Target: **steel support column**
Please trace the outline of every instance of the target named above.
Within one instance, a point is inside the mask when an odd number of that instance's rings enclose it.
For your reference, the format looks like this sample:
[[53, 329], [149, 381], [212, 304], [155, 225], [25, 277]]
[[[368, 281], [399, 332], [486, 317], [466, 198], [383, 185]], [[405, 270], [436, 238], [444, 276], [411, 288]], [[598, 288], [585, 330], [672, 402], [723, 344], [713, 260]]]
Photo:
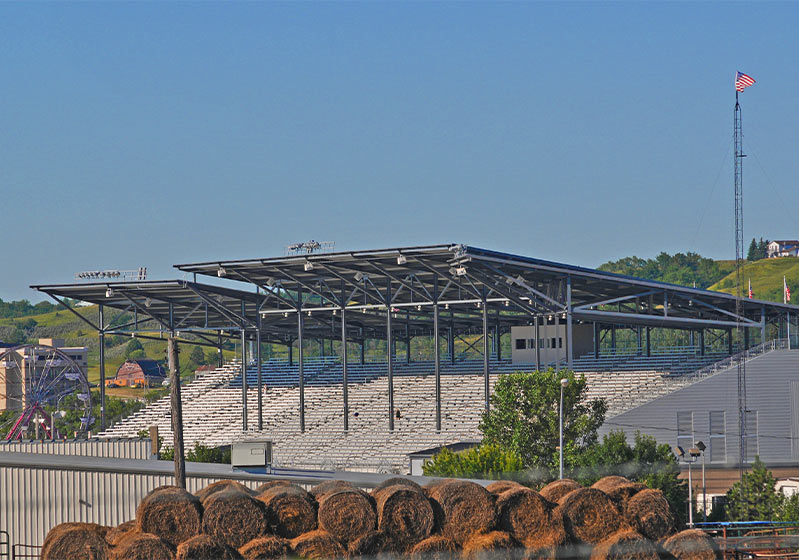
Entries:
[[560, 326], [559, 313], [556, 312], [554, 315], [554, 322], [556, 337], [554, 338], [555, 354], [555, 371], [559, 373], [560, 365], [560, 330]]
[[647, 326], [646, 329], [646, 356], [649, 357], [651, 356], [651, 328]]
[[411, 360], [411, 353], [410, 344], [411, 340], [410, 333], [410, 315], [408, 311], [406, 311], [405, 339], [406, 347], [406, 364], [410, 364]]
[[[170, 381], [171, 423], [173, 438], [175, 485], [181, 488], [186, 488], [185, 462], [183, 434], [181, 388], [179, 370], [179, 353], [178, 344], [172, 331], [167, 338], [167, 352]], [[170, 303], [170, 317], [172, 314]]]
[[436, 274], [434, 278], [434, 288], [433, 297], [434, 301], [433, 310], [433, 328], [434, 350], [434, 356], [435, 390], [436, 412], [436, 431], [441, 432], [441, 400], [440, 365], [439, 313], [438, 296], [438, 278]]
[[106, 401], [105, 396], [105, 345], [104, 340], [105, 334], [104, 311], [104, 307], [102, 304], [98, 306], [99, 318], [99, 358], [100, 380], [100, 424], [101, 430], [105, 430], [105, 405]]
[[540, 319], [537, 314], [534, 318], [535, 351], [536, 369], [539, 372], [541, 368], [541, 355], [540, 332]]
[[454, 338], [454, 327], [453, 322], [450, 318], [450, 322], [448, 330], [448, 342], [447, 340], [448, 351], [450, 355], [450, 360], [452, 365], [456, 364], [455, 363]]
[[766, 313], [765, 306], [761, 306], [761, 344], [766, 343]]
[[705, 331], [704, 329], [700, 329], [699, 333], [700, 343], [700, 355], [703, 356], [705, 355]]
[[218, 335], [218, 344], [217, 353], [218, 367], [221, 368], [223, 367], [224, 358], [223, 357], [223, 350], [222, 348], [223, 344], [222, 340], [221, 331]]
[[489, 340], [488, 317], [487, 300], [484, 288], [482, 295], [482, 309], [483, 331], [483, 363], [484, 377], [485, 409], [487, 413], [489, 411], [490, 403], [489, 374], [490, 374], [489, 359]]
[[389, 431], [394, 431], [394, 405], [393, 382], [393, 360], [392, 343], [393, 339], [392, 332], [391, 293], [391, 280], [388, 278], [386, 296], [386, 349], [388, 390], [389, 412]]
[[345, 304], [342, 304], [341, 310], [341, 352], [342, 374], [343, 404], [343, 426], [345, 431], [348, 431], [349, 410], [348, 405], [348, 382], [347, 359], [347, 342], [346, 319], [346, 315]]
[[573, 328], [572, 305], [572, 290], [571, 279], [570, 275], [567, 279], [567, 323], [566, 327], [567, 349], [567, 366], [570, 371], [573, 367]]
[[298, 326], [298, 369], [299, 385], [300, 431], [304, 433], [305, 429], [305, 413], [304, 406], [305, 402], [304, 389], [304, 353], [303, 349], [304, 319], [302, 311], [302, 307], [303, 297], [302, 290], [298, 290], [298, 304], [297, 308]]
[[293, 341], [289, 341], [287, 345], [289, 366], [293, 366]]
[[728, 354], [731, 355], [733, 354], [733, 347], [732, 330], [730, 327], [728, 330], [727, 328], [728, 342]]
[[260, 314], [257, 314], [256, 344], [255, 357], [256, 361], [257, 383], [257, 402], [258, 424], [258, 430], [263, 431], [263, 382], [262, 378], [261, 339], [261, 323]]
[[247, 389], [248, 391], [247, 382], [247, 362], [246, 339], [246, 330], [242, 327], [241, 334], [241, 357], [242, 365], [241, 363], [242, 385], [242, 431], [245, 432], [248, 430]]
[[600, 345], [601, 339], [601, 331], [597, 322], [594, 322], [593, 325], [594, 337], [593, 335], [594, 349], [594, 358], [597, 359], [599, 358]]

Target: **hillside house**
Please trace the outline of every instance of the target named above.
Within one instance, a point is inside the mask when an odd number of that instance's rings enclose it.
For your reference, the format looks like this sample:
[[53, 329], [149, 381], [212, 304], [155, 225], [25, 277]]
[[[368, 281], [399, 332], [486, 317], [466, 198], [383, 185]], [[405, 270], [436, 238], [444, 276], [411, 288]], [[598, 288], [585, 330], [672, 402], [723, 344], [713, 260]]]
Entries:
[[799, 240], [773, 240], [768, 245], [768, 258], [772, 258], [792, 256], [794, 257], [799, 256]]
[[141, 360], [126, 360], [119, 368], [114, 378], [106, 381], [106, 385], [127, 386], [160, 385], [166, 377], [166, 373], [163, 367], [159, 363], [154, 360], [143, 359]]

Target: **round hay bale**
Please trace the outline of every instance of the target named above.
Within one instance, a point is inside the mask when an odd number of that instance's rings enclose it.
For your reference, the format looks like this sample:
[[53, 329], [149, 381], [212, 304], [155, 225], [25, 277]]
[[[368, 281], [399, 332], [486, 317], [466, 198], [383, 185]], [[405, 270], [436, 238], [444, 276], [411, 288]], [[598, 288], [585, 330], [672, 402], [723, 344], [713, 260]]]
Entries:
[[376, 529], [377, 519], [376, 512], [368, 495], [358, 489], [350, 488], [326, 494], [325, 493], [319, 503], [318, 516], [318, 526], [339, 539], [346, 545], [371, 531]]
[[454, 557], [458, 549], [456, 543], [450, 539], [441, 535], [433, 535], [416, 544], [411, 551], [411, 557], [415, 560], [449, 560]]
[[272, 481], [262, 484], [255, 489], [255, 494], [258, 495], [271, 488], [275, 486], [282, 486], [293, 485], [293, 483], [287, 480], [272, 480]]
[[422, 487], [417, 483], [413, 481], [406, 477], [393, 477], [384, 481], [372, 489], [371, 494], [373, 496], [378, 492], [385, 488], [398, 485], [404, 485], [408, 487], [413, 488], [420, 492], [423, 491]]
[[316, 500], [302, 488], [294, 484], [290, 485], [274, 485], [256, 497], [266, 505], [268, 523], [275, 533], [282, 537], [290, 539], [317, 528], [317, 507]]
[[563, 513], [566, 531], [576, 539], [583, 542], [593, 544], [600, 542], [608, 536], [618, 531], [622, 526], [621, 514], [616, 504], [602, 491], [592, 488], [580, 488], [563, 497], [560, 502], [560, 506]]
[[129, 533], [123, 538], [119, 542], [112, 552], [111, 557], [115, 560], [174, 560], [175, 554], [174, 548], [157, 536], [149, 533], [139, 533], [134, 531]]
[[506, 490], [498, 496], [496, 504], [498, 528], [510, 534], [513, 538], [527, 547], [534, 549], [561, 545], [566, 541], [566, 535], [561, 512], [553, 513], [552, 504], [533, 490], [522, 487]]
[[203, 533], [210, 535], [231, 547], [237, 549], [252, 540], [265, 535], [269, 532], [268, 516], [265, 504], [248, 494], [232, 489], [214, 492], [205, 500], [202, 524]]
[[624, 477], [618, 476], [607, 476], [596, 482], [592, 487], [602, 491], [621, 506], [619, 508], [623, 510], [628, 500], [637, 493], [645, 488], [643, 484], [632, 482]]
[[109, 548], [105, 538], [108, 528], [93, 523], [75, 523], [71, 522], [57, 525], [48, 532], [39, 556], [43, 560], [61, 560], [65, 559], [76, 560], [106, 560], [109, 556]]
[[177, 546], [182, 542], [200, 533], [202, 525], [202, 506], [199, 499], [185, 490], [177, 487], [162, 487], [147, 495], [139, 504], [136, 515], [136, 529], [142, 533], [150, 533], [158, 536], [173, 546]]
[[618, 532], [596, 545], [590, 555], [590, 560], [659, 560], [658, 550], [653, 543], [635, 531], [629, 530], [624, 530]]
[[253, 491], [248, 488], [248, 487], [237, 481], [229, 480], [220, 480], [209, 485], [197, 492], [195, 495], [203, 502], [211, 495], [222, 490], [234, 489], [252, 495], [254, 495]]
[[180, 544], [177, 548], [176, 560], [243, 560], [238, 551], [221, 542], [209, 535], [202, 534], [190, 538]]
[[371, 531], [366, 534], [356, 539], [349, 544], [347, 551], [350, 557], [365, 556], [373, 557], [381, 554], [385, 552], [394, 551], [394, 546], [389, 537], [384, 533], [380, 531]]
[[105, 535], [105, 539], [107, 543], [113, 546], [117, 545], [121, 539], [125, 537], [128, 533], [136, 530], [136, 523], [135, 519], [124, 522], [116, 527], [111, 528]]
[[605, 493], [619, 486], [630, 484], [630, 480], [622, 476], [612, 475], [601, 478], [590, 487], [603, 491]]
[[678, 560], [718, 560], [722, 557], [720, 551], [714, 539], [702, 531], [697, 529], [689, 529], [678, 533], [665, 540], [662, 544], [664, 549]]
[[435, 525], [444, 534], [459, 544], [463, 544], [473, 533], [487, 533], [494, 528], [496, 520], [494, 503], [495, 497], [480, 485], [472, 482], [452, 479], [426, 488], [434, 511]]
[[628, 524], [639, 533], [650, 540], [658, 541], [672, 533], [674, 529], [675, 521], [669, 504], [661, 490], [655, 489], [645, 489], [632, 496], [627, 502], [625, 510], [625, 517]]
[[237, 550], [245, 560], [269, 560], [288, 557], [291, 548], [288, 540], [278, 536], [269, 535], [257, 538], [252, 540]]
[[523, 486], [517, 482], [508, 480], [501, 480], [492, 483], [486, 486], [486, 490], [497, 496], [510, 489], [523, 488]]
[[382, 488], [376, 495], [377, 525], [379, 530], [389, 539], [398, 550], [405, 551], [430, 535], [434, 526], [434, 516], [432, 507], [428, 499], [419, 489], [402, 484]]
[[562, 479], [560, 480], [556, 480], [546, 485], [539, 491], [540, 495], [549, 501], [557, 504], [563, 497], [573, 491], [582, 487], [579, 483], [571, 479]]
[[295, 555], [301, 558], [312, 560], [320, 559], [321, 560], [327, 559], [342, 558], [346, 555], [346, 550], [339, 541], [326, 531], [322, 530], [316, 530], [302, 535], [291, 540], [291, 548]]
[[513, 551], [519, 548], [518, 544], [514, 540], [507, 532], [501, 531], [493, 531], [486, 533], [475, 533], [463, 544], [463, 558], [470, 560], [493, 560], [499, 558], [511, 558], [514, 556]]
[[349, 482], [341, 480], [328, 480], [317, 485], [310, 489], [309, 492], [317, 501], [320, 501], [324, 495], [346, 489], [355, 489], [355, 487]]

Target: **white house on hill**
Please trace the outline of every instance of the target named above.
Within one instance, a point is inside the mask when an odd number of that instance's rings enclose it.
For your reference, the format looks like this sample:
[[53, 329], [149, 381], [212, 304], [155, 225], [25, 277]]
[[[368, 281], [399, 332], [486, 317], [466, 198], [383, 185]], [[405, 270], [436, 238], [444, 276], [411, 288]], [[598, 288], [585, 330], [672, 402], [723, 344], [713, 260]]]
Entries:
[[772, 258], [790, 256], [799, 256], [799, 240], [773, 240], [768, 245], [768, 258]]

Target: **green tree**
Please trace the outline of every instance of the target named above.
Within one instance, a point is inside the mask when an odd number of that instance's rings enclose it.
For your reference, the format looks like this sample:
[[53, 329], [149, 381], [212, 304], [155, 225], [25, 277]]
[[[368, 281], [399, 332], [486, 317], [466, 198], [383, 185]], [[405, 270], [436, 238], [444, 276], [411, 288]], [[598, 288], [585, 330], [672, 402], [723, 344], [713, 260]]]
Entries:
[[142, 359], [145, 357], [145, 352], [142, 343], [136, 338], [132, 338], [126, 346], [124, 354], [125, 358], [133, 360]]
[[457, 452], [453, 452], [446, 448], [434, 456], [432, 460], [423, 466], [423, 473], [427, 476], [459, 477], [493, 479], [518, 478], [518, 472], [523, 469], [522, 459], [515, 452], [503, 450], [499, 445], [484, 444], [479, 446]]
[[688, 286], [694, 285], [699, 288], [705, 288], [719, 281], [731, 271], [730, 266], [722, 267], [720, 263], [692, 252], [671, 254], [663, 252], [653, 259], [643, 259], [635, 256], [605, 263], [598, 268], [600, 270]]
[[746, 259], [749, 261], [753, 261], [758, 260], [758, 245], [756, 239], [752, 237], [752, 240], [749, 246]]
[[201, 365], [206, 364], [205, 355], [201, 346], [194, 345], [189, 355], [189, 360], [193, 363], [197, 365]]
[[770, 242], [768, 239], [765, 240], [761, 237], [758, 243], [757, 252], [757, 259], [763, 259], [767, 258], [768, 254], [768, 246]]
[[558, 373], [551, 369], [534, 373], [517, 373], [500, 376], [491, 397], [491, 409], [484, 414], [480, 423], [480, 429], [484, 435], [484, 443], [497, 445], [520, 456], [525, 468], [542, 468], [554, 473], [558, 467], [560, 380], [565, 377], [569, 381], [564, 390], [564, 440], [569, 443], [564, 449], [564, 454], [573, 455], [580, 454], [597, 442], [597, 431], [604, 421], [607, 405], [601, 398], [587, 403], [587, 388], [584, 376], [576, 377], [573, 371], [562, 370]]
[[753, 463], [751, 471], [743, 474], [741, 481], [735, 483], [727, 493], [727, 518], [732, 521], [774, 520], [778, 518], [782, 509], [782, 496], [775, 491], [776, 480], [758, 456]]

